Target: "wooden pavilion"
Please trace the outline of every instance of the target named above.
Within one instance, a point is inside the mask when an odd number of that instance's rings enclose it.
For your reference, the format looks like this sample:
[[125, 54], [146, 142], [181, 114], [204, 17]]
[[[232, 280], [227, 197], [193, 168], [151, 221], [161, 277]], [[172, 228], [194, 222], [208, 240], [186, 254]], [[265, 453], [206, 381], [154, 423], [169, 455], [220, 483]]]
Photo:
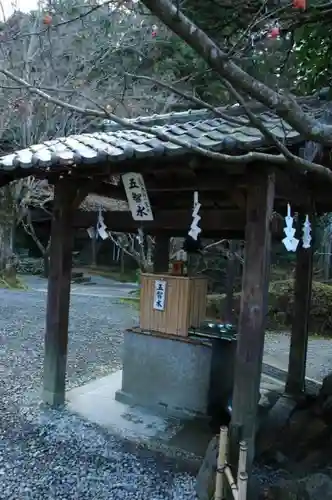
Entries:
[[[114, 181], [114, 176], [129, 172], [138, 172], [143, 174], [155, 219], [144, 224], [144, 231], [156, 236], [156, 271], [168, 271], [168, 241], [171, 236], [185, 236], [190, 226], [193, 194], [195, 190], [199, 191], [202, 218], [200, 224], [205, 238], [245, 239], [246, 245], [233, 398], [232, 429], [239, 437], [248, 441], [252, 459], [262, 363], [269, 268], [270, 246], [273, 229], [271, 222], [274, 210], [285, 216], [287, 203], [291, 203], [293, 210], [303, 214], [323, 213], [332, 210], [332, 200], [328, 183], [321, 177], [287, 168], [248, 159], [245, 163], [228, 163], [192, 152], [192, 145], [232, 155], [260, 151], [278, 154], [273, 143], [269, 143], [261, 133], [250, 125], [243, 110], [239, 107], [219, 110], [218, 116], [209, 110], [190, 111], [162, 116], [144, 117], [132, 121], [132, 129], [124, 129], [114, 123], [110, 123], [107, 131], [73, 136], [45, 142], [0, 158], [0, 181], [2, 185], [29, 175], [47, 179], [55, 188], [53, 207], [45, 345], [43, 402], [53, 406], [62, 405], [65, 400], [65, 384], [72, 255], [72, 226], [87, 227], [91, 222], [91, 213], [75, 210], [90, 192], [118, 199], [125, 199], [123, 185]], [[308, 320], [312, 275], [312, 249], [299, 248], [297, 255], [294, 316], [286, 390], [292, 395], [304, 391], [308, 328]], [[303, 150], [304, 139], [270, 111], [255, 105], [251, 107], [272, 134], [286, 144], [291, 151], [298, 153]], [[126, 232], [135, 230], [138, 223], [132, 220], [130, 212], [112, 212], [105, 213], [105, 222], [109, 229]], [[136, 125], [144, 125], [182, 141], [185, 146], [162, 140], [151, 134], [135, 129]], [[309, 98], [304, 102], [307, 113], [322, 114], [323, 103], [317, 98]], [[327, 153], [319, 161], [330, 167]]]

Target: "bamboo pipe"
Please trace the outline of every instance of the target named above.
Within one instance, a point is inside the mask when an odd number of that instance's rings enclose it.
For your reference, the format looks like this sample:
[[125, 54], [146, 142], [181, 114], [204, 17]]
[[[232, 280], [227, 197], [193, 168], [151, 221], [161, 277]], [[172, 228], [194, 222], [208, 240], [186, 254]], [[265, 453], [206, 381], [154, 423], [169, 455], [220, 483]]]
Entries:
[[245, 472], [240, 472], [238, 480], [238, 500], [246, 500], [247, 496], [247, 490], [248, 478], [248, 474]]
[[232, 492], [233, 499], [235, 500], [239, 500], [238, 491], [238, 489], [235, 481], [232, 474], [231, 470], [229, 466], [226, 466], [225, 469], [224, 473]]
[[215, 490], [215, 497], [214, 495], [215, 500], [223, 500], [224, 496], [224, 491], [225, 487], [224, 480], [224, 469], [226, 465], [227, 452], [228, 438], [228, 428], [224, 426], [220, 427], [219, 443], [219, 447], [217, 463], [217, 468]]
[[247, 452], [248, 448], [246, 442], [241, 440], [240, 444], [239, 457], [238, 465], [237, 480], [237, 484], [239, 484], [239, 479], [242, 472], [246, 473], [247, 456]]

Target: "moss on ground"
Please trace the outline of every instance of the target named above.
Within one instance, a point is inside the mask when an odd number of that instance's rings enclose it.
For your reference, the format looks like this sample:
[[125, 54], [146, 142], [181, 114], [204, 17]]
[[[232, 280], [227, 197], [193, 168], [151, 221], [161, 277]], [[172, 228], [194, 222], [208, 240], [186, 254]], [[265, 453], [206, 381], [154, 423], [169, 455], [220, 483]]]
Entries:
[[131, 305], [133, 308], [139, 310], [140, 306], [140, 302], [139, 297], [124, 297], [120, 299], [120, 302], [123, 303]]
[[27, 286], [15, 275], [8, 275], [4, 276], [0, 276], [0, 288], [26, 290]]
[[[293, 292], [293, 280], [279, 280], [271, 283], [269, 288], [268, 313], [268, 321], [267, 328], [272, 329], [287, 329], [291, 326], [293, 313], [293, 305], [294, 301]], [[328, 337], [332, 337], [332, 286], [320, 282], [314, 281], [312, 287], [312, 296], [309, 327], [311, 333], [314, 334]], [[225, 295], [208, 295], [207, 316], [210, 318], [218, 318], [223, 307], [223, 303], [225, 299]], [[235, 316], [238, 317], [240, 302], [240, 292], [234, 295], [234, 302]]]

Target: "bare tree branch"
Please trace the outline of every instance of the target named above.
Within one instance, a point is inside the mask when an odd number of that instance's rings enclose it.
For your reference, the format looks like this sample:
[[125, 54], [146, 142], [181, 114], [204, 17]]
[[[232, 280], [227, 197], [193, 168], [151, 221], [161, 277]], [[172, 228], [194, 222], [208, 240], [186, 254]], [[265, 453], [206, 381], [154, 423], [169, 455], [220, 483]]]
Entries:
[[[282, 155], [276, 155], [258, 152], [251, 152], [241, 155], [230, 155], [214, 152], [195, 145], [174, 137], [167, 133], [152, 127], [143, 126], [125, 118], [121, 118], [104, 108], [104, 111], [100, 111], [90, 108], [84, 108], [67, 103], [44, 92], [7, 70], [0, 68], [0, 72], [17, 83], [28, 89], [32, 93], [38, 95], [48, 102], [82, 115], [91, 116], [110, 119], [126, 128], [130, 128], [154, 135], [163, 141], [168, 141], [202, 155], [207, 156], [213, 159], [231, 163], [247, 163], [255, 161], [259, 161], [272, 163], [276, 165], [284, 165], [289, 164], [289, 159]], [[296, 157], [296, 165], [302, 165], [305, 169], [322, 175], [330, 181], [332, 181], [332, 171], [321, 165], [302, 159]], [[222, 166], [218, 164], [218, 169]], [[306, 173], [304, 169], [303, 173]]]
[[[86, 17], [90, 15], [94, 12], [100, 9], [113, 3], [114, 4], [114, 0], [109, 0], [93, 6], [89, 8], [86, 12], [81, 13], [74, 17], [67, 20], [56, 23], [49, 25], [42, 30], [25, 33], [19, 33], [11, 38], [12, 39], [4, 41], [8, 42], [22, 38], [36, 36], [40, 36], [58, 28], [82, 20]], [[125, 0], [118, 0], [117, 4], [119, 8], [121, 5], [125, 3]]]
[[[147, 235], [146, 237], [147, 243], [146, 248], [146, 252], [145, 250], [143, 241], [138, 241], [137, 235], [128, 233], [118, 233], [110, 231], [108, 233], [109, 237], [114, 244], [118, 247], [126, 254], [132, 257], [137, 263], [140, 269], [145, 272], [150, 271], [152, 267], [152, 257], [154, 245], [155, 244], [154, 240], [151, 236]], [[138, 249], [136, 248], [138, 245]]]
[[[224, 84], [231, 94], [243, 108], [253, 126], [257, 128], [271, 143], [275, 145], [280, 152], [290, 163], [299, 168], [302, 174], [305, 166], [302, 159], [290, 152], [288, 148], [277, 139], [264, 125], [258, 116], [255, 115], [250, 109], [245, 101], [242, 97], [227, 80], [223, 79]], [[233, 121], [243, 126], [245, 124], [241, 121], [227, 115], [211, 105], [202, 100], [197, 98], [193, 95], [189, 95], [161, 81], [145, 76], [136, 76], [129, 73], [127, 75], [137, 79], [142, 79], [150, 81], [177, 94], [182, 97], [199, 105], [203, 108], [209, 109], [211, 111], [217, 116], [231, 122]], [[323, 170], [330, 170], [318, 164], [315, 164], [314, 168], [308, 164], [307, 169], [313, 172], [320, 172], [324, 175]]]

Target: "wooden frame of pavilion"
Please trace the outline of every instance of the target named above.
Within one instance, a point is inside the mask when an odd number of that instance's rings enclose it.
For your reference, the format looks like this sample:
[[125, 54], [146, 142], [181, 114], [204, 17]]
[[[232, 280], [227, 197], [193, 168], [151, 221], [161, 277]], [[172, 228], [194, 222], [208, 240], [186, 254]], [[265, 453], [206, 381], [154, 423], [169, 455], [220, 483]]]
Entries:
[[[289, 168], [255, 162], [228, 164], [191, 152], [190, 144], [233, 155], [257, 150], [278, 154], [273, 145], [248, 124], [242, 109], [222, 110], [224, 119], [206, 110], [137, 119], [130, 130], [111, 123], [107, 131], [53, 140], [0, 158], [0, 185], [30, 175], [46, 179], [55, 186], [53, 205], [45, 345], [43, 402], [53, 406], [63, 405], [65, 398], [65, 384], [72, 256], [72, 226], [88, 227], [92, 214], [75, 210], [89, 192], [120, 199], [126, 199], [122, 184], [116, 185], [111, 179], [126, 172], [139, 172], [143, 175], [155, 217], [154, 221], [143, 225], [145, 232], [156, 236], [156, 272], [168, 271], [168, 239], [172, 236], [186, 234], [190, 225], [193, 191], [199, 191], [201, 205], [201, 226], [204, 237], [238, 239], [245, 239], [246, 247], [243, 277], [233, 400], [232, 429], [237, 431], [237, 439], [245, 439], [249, 446], [249, 454], [253, 454], [264, 340], [269, 274], [269, 264], [273, 211], [285, 214], [287, 203], [291, 203], [293, 210], [301, 214], [323, 213], [332, 210], [332, 201], [329, 187], [320, 177], [310, 174], [302, 175]], [[293, 395], [301, 393], [304, 389], [312, 273], [312, 249], [306, 250], [301, 247], [297, 250], [294, 314], [286, 391]], [[256, 106], [254, 110], [271, 132], [284, 141], [292, 151], [298, 153], [304, 142], [298, 134], [269, 111]], [[126, 232], [138, 228], [128, 212], [110, 212], [105, 215], [105, 222], [109, 229]], [[155, 127], [187, 143], [188, 147], [161, 140], [150, 134], [135, 130], [135, 123]], [[306, 102], [308, 112], [320, 113], [321, 102], [313, 97]], [[320, 160], [328, 166], [327, 154]]]

